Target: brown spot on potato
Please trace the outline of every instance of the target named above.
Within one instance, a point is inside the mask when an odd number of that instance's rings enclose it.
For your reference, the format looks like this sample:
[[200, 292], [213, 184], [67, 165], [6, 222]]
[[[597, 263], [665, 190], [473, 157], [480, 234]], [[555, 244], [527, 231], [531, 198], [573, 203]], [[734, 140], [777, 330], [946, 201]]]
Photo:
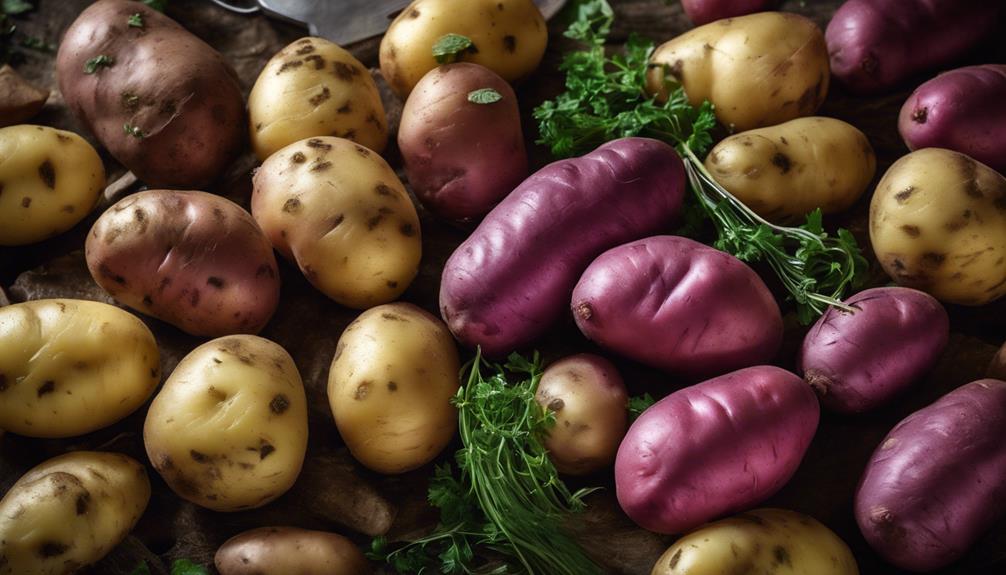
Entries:
[[306, 157], [303, 153], [298, 151], [294, 153], [291, 157], [291, 162], [295, 164], [300, 164], [306, 162]]
[[672, 556], [668, 563], [668, 568], [672, 569], [676, 568], [676, 567], [680, 560], [682, 553], [682, 549], [679, 548]]
[[325, 152], [332, 150], [332, 145], [318, 138], [311, 138], [306, 142], [306, 146], [315, 149], [322, 150]]
[[153, 301], [152, 302], [152, 297], [150, 294], [146, 294], [142, 299], [142, 304], [148, 307], [152, 305]]
[[32, 200], [32, 198], [26, 196], [22, 198], [21, 205], [24, 209], [30, 207]]
[[387, 312], [381, 314], [382, 319], [390, 321], [398, 321], [405, 322], [407, 321], [404, 317], [400, 315]]
[[311, 166], [310, 171], [315, 172], [319, 172], [327, 170], [333, 165], [331, 161], [317, 161]]
[[209, 276], [206, 281], [207, 285], [214, 287], [218, 289], [222, 289], [224, 287], [225, 283], [223, 279], [215, 276]]
[[199, 303], [201, 295], [200, 291], [197, 289], [193, 289], [189, 296], [189, 302], [192, 307], [197, 307]]
[[37, 392], [37, 397], [41, 397], [45, 395], [53, 393], [55, 390], [55, 382], [52, 380], [46, 380], [43, 384], [38, 387]]
[[344, 214], [340, 213], [333, 217], [329, 225], [329, 232], [335, 229], [343, 222], [345, 218]]
[[574, 307], [574, 313], [579, 317], [584, 320], [590, 320], [593, 314], [591, 304], [588, 302], [582, 302]]
[[61, 209], [62, 212], [71, 214], [75, 212], [75, 208], [73, 205], [67, 204], [68, 205], [64, 205]]
[[331, 94], [329, 88], [327, 87], [323, 87], [321, 92], [313, 96], [309, 99], [309, 103], [313, 106], [318, 106], [331, 98]]
[[290, 407], [290, 403], [287, 397], [282, 394], [278, 394], [269, 402], [269, 407], [271, 412], [278, 415], [283, 413]]
[[419, 18], [421, 14], [419, 10], [418, 10], [414, 8], [409, 12], [408, 17], [414, 19], [415, 19]]
[[921, 260], [924, 265], [931, 267], [938, 267], [943, 264], [946, 258], [946, 254], [934, 252], [927, 252], [921, 255]]
[[928, 111], [928, 107], [921, 107], [914, 110], [911, 115], [911, 120], [916, 123], [921, 124], [925, 124], [927, 120]]
[[302, 66], [303, 62], [299, 60], [294, 60], [283, 63], [277, 72], [277, 75], [281, 74], [290, 70], [298, 68]]
[[411, 237], [415, 235], [415, 229], [413, 225], [408, 222], [403, 222], [400, 227], [399, 230], [401, 234], [407, 237]]
[[217, 222], [223, 224], [227, 218], [221, 208], [217, 207], [212, 209], [212, 214]]
[[772, 164], [780, 169], [781, 173], [785, 174], [790, 170], [791, 166], [791, 162], [789, 158], [784, 154], [778, 151], [771, 159]]
[[70, 549], [69, 545], [60, 542], [52, 541], [46, 541], [40, 545], [37, 551], [37, 555], [42, 558], [50, 558], [62, 555], [66, 553]]
[[355, 129], [351, 129], [340, 135], [338, 134], [334, 134], [338, 137], [341, 137], [350, 140], [355, 141], [356, 133]]
[[363, 400], [369, 395], [370, 389], [372, 382], [368, 381], [362, 381], [357, 387], [354, 393], [354, 399], [360, 401], [358, 400]]
[[775, 564], [780, 565], [792, 566], [790, 555], [787, 549], [781, 546], [776, 545], [772, 550], [773, 558]]
[[362, 146], [358, 145], [355, 146], [356, 151], [360, 156], [365, 157], [369, 157], [371, 152], [366, 148]]
[[373, 216], [367, 220], [366, 225], [368, 230], [372, 231], [382, 222], [384, 218], [383, 214], [378, 213], [377, 215]]
[[203, 453], [196, 450], [190, 450], [190, 457], [196, 462], [202, 464], [206, 464], [211, 462], [212, 458], [206, 454]]
[[899, 204], [904, 204], [913, 194], [915, 190], [915, 186], [909, 186], [902, 190], [896, 193], [894, 197]]
[[171, 285], [172, 281], [171, 277], [163, 277], [158, 287], [158, 292], [161, 293], [169, 286]]
[[116, 283], [123, 286], [127, 285], [127, 280], [121, 275], [115, 273], [104, 263], [99, 264], [99, 274], [103, 277], [107, 278]]
[[75, 507], [76, 515], [83, 515], [87, 512], [90, 502], [90, 492], [79, 493], [75, 501]]
[[300, 210], [301, 204], [300, 199], [293, 197], [286, 200], [282, 208], [282, 211], [288, 213], [294, 213]]
[[554, 398], [548, 403], [547, 407], [550, 411], [554, 412], [558, 412], [562, 410], [565, 406], [564, 401], [560, 398]]
[[294, 52], [297, 55], [304, 55], [312, 53], [315, 51], [315, 47], [309, 40]]
[[387, 385], [387, 389], [391, 392], [396, 392], [398, 388], [398, 387], [397, 383], [393, 381], [389, 381]]
[[352, 112], [351, 102], [347, 100], [345, 104], [344, 104], [335, 111], [339, 114], [348, 114]]
[[50, 160], [46, 159], [38, 168], [38, 173], [40, 178], [46, 186], [51, 189], [55, 189], [56, 177], [55, 169]]
[[367, 116], [365, 120], [366, 122], [371, 124], [375, 126], [376, 128], [380, 129], [384, 128], [382, 123], [374, 111], [370, 111]]
[[354, 77], [360, 75], [360, 70], [354, 66], [343, 62], [335, 61], [333, 65], [335, 75], [340, 79], [344, 81], [352, 81]]
[[387, 283], [386, 284], [389, 289], [396, 289], [398, 286], [398, 281], [389, 280], [385, 282]]
[[904, 225], [900, 228], [905, 234], [913, 238], [917, 238], [921, 235], [921, 231], [919, 227], [914, 225]]
[[516, 51], [517, 39], [512, 35], [507, 35], [503, 37], [503, 44], [504, 48], [507, 52], [512, 54]]

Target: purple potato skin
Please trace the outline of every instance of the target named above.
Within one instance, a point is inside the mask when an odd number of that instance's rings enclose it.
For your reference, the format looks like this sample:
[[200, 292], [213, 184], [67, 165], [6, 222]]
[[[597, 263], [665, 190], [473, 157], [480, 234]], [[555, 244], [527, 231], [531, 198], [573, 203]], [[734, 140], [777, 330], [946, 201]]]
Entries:
[[824, 407], [842, 413], [862, 413], [883, 405], [901, 393], [932, 369], [947, 344], [949, 336], [949, 319], [946, 311], [936, 299], [922, 291], [901, 287], [882, 287], [862, 291], [847, 299], [845, 303], [860, 310], [852, 314], [831, 306], [805, 336], [798, 362], [798, 369], [818, 394]]
[[685, 185], [683, 162], [671, 146], [657, 140], [633, 137], [612, 141], [582, 157], [554, 162], [531, 175], [485, 217], [472, 235], [455, 250], [444, 267], [439, 297], [442, 316], [457, 339], [466, 346], [481, 346], [488, 357], [500, 357], [526, 345], [544, 332], [566, 309], [578, 277], [594, 258], [611, 247], [652, 234], [673, 223], [680, 211]]
[[682, 0], [681, 4], [689, 19], [697, 26], [722, 19], [746, 15], [771, 9], [778, 4], [778, 0]]
[[576, 323], [585, 336], [605, 348], [670, 373], [694, 377], [711, 376], [771, 361], [780, 348], [783, 335], [783, 323], [778, 305], [769, 290], [754, 271], [735, 257], [687, 238], [671, 236], [655, 236], [616, 247], [604, 253], [591, 263], [574, 289], [571, 306]]
[[675, 392], [650, 407], [634, 422], [620, 445], [615, 464], [615, 480], [618, 501], [627, 515], [643, 528], [660, 533], [682, 533], [718, 517], [752, 507], [778, 491], [793, 475], [813, 437], [819, 421], [819, 404], [813, 391], [796, 375], [775, 366], [757, 366], [735, 371]]
[[949, 64], [972, 48], [995, 27], [1001, 2], [986, 0], [848, 0], [836, 11], [828, 25], [825, 34], [833, 75], [852, 91], [860, 93], [875, 93], [893, 87], [914, 74]]
[[1006, 64], [992, 64], [964, 67], [941, 74], [918, 87], [903, 105], [899, 117], [899, 131], [908, 148], [912, 150], [929, 147], [947, 148], [967, 155], [1002, 173], [1006, 171]]
[[960, 387], [906, 418], [893, 429], [873, 454], [866, 468], [855, 497], [855, 516], [861, 531], [872, 548], [893, 565], [916, 572], [933, 571], [949, 564], [961, 557], [980, 535], [1006, 514], [1006, 381], [983, 379]]

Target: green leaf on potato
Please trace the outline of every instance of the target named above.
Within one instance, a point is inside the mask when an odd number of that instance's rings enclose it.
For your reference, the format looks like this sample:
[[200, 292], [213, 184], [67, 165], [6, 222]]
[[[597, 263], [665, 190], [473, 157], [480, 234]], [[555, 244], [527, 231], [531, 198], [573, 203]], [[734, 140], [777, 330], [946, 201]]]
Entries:
[[105, 68], [113, 66], [115, 62], [113, 57], [102, 54], [86, 61], [84, 68], [84, 74], [94, 74], [101, 68]]
[[467, 98], [469, 102], [482, 105], [491, 104], [499, 101], [504, 97], [498, 92], [491, 88], [482, 88], [468, 93]]
[[454, 62], [460, 59], [461, 55], [465, 52], [476, 53], [478, 50], [470, 38], [459, 34], [449, 33], [439, 38], [432, 48], [432, 52], [433, 56], [438, 63], [442, 64]]

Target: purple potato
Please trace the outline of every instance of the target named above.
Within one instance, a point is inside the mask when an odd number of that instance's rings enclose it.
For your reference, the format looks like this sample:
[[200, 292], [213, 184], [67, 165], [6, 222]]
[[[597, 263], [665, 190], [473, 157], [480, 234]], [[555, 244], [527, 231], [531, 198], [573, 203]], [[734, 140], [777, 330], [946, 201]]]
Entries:
[[778, 0], [682, 0], [681, 4], [688, 18], [697, 26], [718, 20], [740, 16], [769, 10], [778, 4]]

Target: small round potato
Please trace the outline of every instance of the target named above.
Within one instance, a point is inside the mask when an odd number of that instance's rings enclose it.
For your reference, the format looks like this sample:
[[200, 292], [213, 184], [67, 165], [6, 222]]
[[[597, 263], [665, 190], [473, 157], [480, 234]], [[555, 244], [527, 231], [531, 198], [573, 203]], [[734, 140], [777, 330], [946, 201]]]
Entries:
[[365, 312], [346, 328], [339, 340], [331, 366], [328, 383], [328, 398], [339, 432], [353, 456], [368, 468], [383, 473], [402, 473], [419, 467], [436, 457], [452, 438], [457, 426], [457, 413], [450, 401], [459, 388], [459, 358], [453, 338], [441, 320], [412, 304], [395, 303], [375, 307]]
[[464, 61], [479, 64], [492, 70], [509, 82], [513, 82], [526, 76], [536, 69], [544, 53], [547, 42], [547, 28], [543, 16], [532, 0], [415, 0], [392, 22], [381, 42], [379, 55], [381, 72], [392, 89], [402, 98], [406, 98], [422, 77], [438, 65], [432, 49], [446, 34], [462, 35], [471, 41], [471, 46], [458, 55]]
[[117, 307], [99, 302], [65, 299], [31, 301], [0, 308], [0, 428], [29, 437], [60, 438], [84, 434], [113, 424], [139, 408], [152, 394], [160, 380], [159, 352], [154, 337], [145, 324], [133, 315]]
[[407, 288], [416, 275], [421, 257], [420, 225], [416, 209], [396, 174], [380, 156], [363, 146], [342, 138], [320, 137], [300, 141], [284, 148], [270, 157], [255, 174], [251, 205], [253, 215], [272, 243], [288, 259], [294, 261], [312, 284], [340, 304], [359, 309], [393, 301]]
[[352, 140], [379, 153], [385, 149], [388, 134], [385, 111], [376, 85], [368, 70], [350, 53], [337, 45], [322, 38], [306, 37], [292, 43], [272, 57], [260, 74], [251, 91], [248, 103], [252, 146], [259, 160], [263, 161], [279, 149], [303, 139], [318, 136], [335, 136]]
[[150, 498], [151, 490], [145, 467], [123, 454], [79, 451], [69, 453], [46, 461], [30, 470], [13, 485], [0, 502], [0, 575], [67, 575], [100, 560], [125, 538], [143, 513]]
[[176, 493], [184, 499], [216, 511], [234, 511], [262, 506], [278, 497], [291, 487], [299, 474], [305, 456], [308, 434], [306, 396], [300, 376], [290, 355], [277, 344], [257, 336], [239, 335], [215, 339], [196, 348], [180, 362], [150, 406], [144, 426], [144, 444], [152, 464]]
[[0, 246], [11, 246], [31, 244], [67, 231], [84, 218], [94, 206], [105, 184], [104, 166], [97, 152], [87, 141], [74, 133], [41, 126], [19, 125], [0, 129]]
[[357, 547], [345, 537], [334, 533], [302, 529], [294, 527], [263, 527], [244, 532], [226, 541], [216, 552], [214, 563], [221, 575], [283, 575], [302, 574], [365, 575], [372, 572], [371, 566]]
[[787, 222], [799, 219], [819, 207], [825, 214], [840, 212], [850, 207], [862, 194], [875, 174], [876, 160], [872, 147], [864, 134], [847, 122], [825, 117], [808, 117], [797, 119], [775, 126], [751, 130], [728, 137], [715, 146], [706, 158], [705, 165], [716, 181], [764, 218], [776, 222]]
[[966, 305], [983, 305], [1006, 294], [1006, 178], [984, 165], [963, 154], [940, 148], [925, 148], [904, 156], [891, 166], [880, 181], [872, 199], [870, 214], [870, 236], [874, 251], [887, 274], [899, 284], [925, 291], [944, 302]]

